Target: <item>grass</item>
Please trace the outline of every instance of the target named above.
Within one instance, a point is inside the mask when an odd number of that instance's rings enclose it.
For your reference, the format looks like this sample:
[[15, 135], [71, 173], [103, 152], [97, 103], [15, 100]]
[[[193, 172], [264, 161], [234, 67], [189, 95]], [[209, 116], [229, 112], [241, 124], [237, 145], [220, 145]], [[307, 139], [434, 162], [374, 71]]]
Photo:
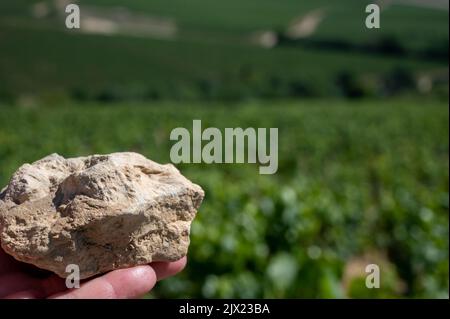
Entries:
[[[405, 5], [393, 5], [386, 8], [381, 14], [382, 29], [375, 31], [369, 31], [363, 27], [366, 15], [365, 6], [372, 1], [350, 0], [335, 2], [327, 0], [304, 1], [286, 0], [281, 1], [271, 0], [249, 0], [245, 1], [233, 0], [226, 1], [192, 0], [187, 6], [183, 0], [156, 0], [152, 1], [138, 0], [129, 0], [125, 6], [131, 10], [155, 16], [174, 18], [183, 30], [212, 30], [233, 33], [243, 33], [271, 29], [282, 30], [286, 28], [292, 20], [302, 16], [313, 10], [320, 8], [325, 10], [326, 18], [313, 37], [322, 38], [350, 40], [354, 42], [368, 42], [372, 38], [384, 35], [396, 35], [402, 43], [408, 47], [441, 41], [445, 41], [448, 37], [448, 14], [443, 10], [437, 10]], [[18, 0], [0, 4], [0, 17], [30, 17], [30, 4], [40, 2], [39, 0]], [[106, 7], [124, 7], [124, 2], [120, 0], [97, 0], [91, 1], [81, 0], [77, 2], [83, 7], [84, 5]]]
[[[199, 0], [191, 1], [188, 7], [180, 0], [173, 0], [171, 5], [167, 5], [167, 1], [150, 1], [135, 0], [127, 2], [127, 7], [150, 14], [174, 17], [180, 24], [181, 32], [179, 38], [169, 41], [116, 36], [110, 37], [77, 34], [65, 31], [62, 19], [38, 20], [30, 17], [30, 1], [19, 1], [0, 3], [0, 96], [45, 95], [71, 95], [80, 91], [86, 95], [100, 95], [106, 91], [124, 91], [129, 95], [151, 95], [153, 91], [170, 99], [180, 96], [184, 99], [194, 96], [206, 96], [198, 90], [225, 90], [228, 95], [237, 95], [236, 91], [248, 89], [248, 95], [256, 95], [279, 82], [299, 83], [317, 96], [336, 96], [336, 79], [342, 71], [354, 73], [358, 81], [373, 81], [398, 68], [407, 70], [413, 74], [444, 69], [447, 65], [446, 61], [430, 59], [426, 60], [400, 56], [394, 57], [358, 52], [337, 51], [302, 47], [279, 47], [267, 50], [243, 42], [254, 30], [269, 29], [282, 29], [289, 23], [290, 19], [317, 7], [327, 7], [330, 13], [311, 40], [336, 41], [368, 44], [386, 36], [395, 37], [406, 50], [448, 47], [448, 15], [444, 12], [420, 8], [395, 6], [383, 13], [382, 30], [368, 30], [363, 27], [365, 2], [349, 0], [343, 5], [327, 1], [301, 2], [290, 0], [282, 2], [270, 0], [241, 2], [234, 0], [223, 2]], [[120, 5], [121, 1], [95, 0], [94, 4], [105, 6]]]
[[[265, 50], [255, 47], [249, 46], [185, 42], [181, 41], [173, 42], [116, 37], [85, 36], [51, 31], [46, 32], [44, 38], [41, 31], [16, 29], [0, 32], [2, 39], [0, 43], [0, 80], [4, 83], [2, 90], [24, 93], [36, 94], [48, 91], [69, 91], [80, 88], [90, 92], [96, 92], [116, 86], [126, 86], [129, 90], [135, 87], [142, 90], [167, 86], [166, 90], [203, 80], [230, 85], [234, 82], [244, 85], [260, 81], [269, 81], [274, 78], [302, 80], [324, 95], [332, 92], [337, 73], [344, 70], [369, 76], [386, 73], [395, 68], [402, 68], [418, 72], [442, 67], [441, 63], [432, 61], [427, 62], [401, 58], [369, 56], [355, 53], [342, 53], [292, 48], [279, 48], [272, 50]], [[242, 78], [243, 70], [250, 74], [246, 78]]]

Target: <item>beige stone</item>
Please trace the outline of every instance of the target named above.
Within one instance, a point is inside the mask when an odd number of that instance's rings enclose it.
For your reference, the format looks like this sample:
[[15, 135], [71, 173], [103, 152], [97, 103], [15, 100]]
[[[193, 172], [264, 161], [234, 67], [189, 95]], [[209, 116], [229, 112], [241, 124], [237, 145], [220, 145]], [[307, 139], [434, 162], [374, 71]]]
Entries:
[[67, 277], [66, 266], [70, 264], [79, 265], [82, 279], [112, 270], [158, 261], [176, 261], [187, 254], [189, 242], [190, 225], [204, 197], [203, 189], [187, 180], [172, 164], [160, 165], [136, 153], [114, 153], [107, 155], [96, 155], [66, 159], [55, 153], [31, 164], [24, 164], [14, 173], [8, 185], [0, 194], [0, 235], [2, 248], [16, 259], [53, 272], [62, 277]]

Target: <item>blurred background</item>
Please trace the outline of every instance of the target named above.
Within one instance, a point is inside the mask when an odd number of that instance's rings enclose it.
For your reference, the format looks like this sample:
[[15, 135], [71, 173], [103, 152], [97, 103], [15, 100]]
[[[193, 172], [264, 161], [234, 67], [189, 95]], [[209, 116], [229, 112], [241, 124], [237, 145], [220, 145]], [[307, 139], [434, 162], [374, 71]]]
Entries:
[[[178, 164], [182, 173], [205, 189], [206, 197], [192, 228], [188, 266], [182, 274], [159, 283], [148, 298], [214, 297], [403, 298], [449, 298], [449, 173], [448, 0], [372, 0], [381, 7], [381, 29], [365, 28], [367, 0], [324, 1], [276, 0], [90, 0], [17, 0], [0, 2], [0, 185], [6, 185], [11, 174], [24, 162], [32, 162], [54, 152], [67, 157], [119, 151], [136, 151], [158, 162], [169, 163], [170, 131], [176, 127], [192, 128], [192, 119], [202, 119], [202, 127], [279, 127], [279, 168], [276, 175], [259, 175], [257, 165], [235, 164]], [[76, 2], [81, 8], [81, 30], [65, 29], [65, 6]], [[381, 289], [365, 288], [365, 265], [376, 262], [381, 268]]]

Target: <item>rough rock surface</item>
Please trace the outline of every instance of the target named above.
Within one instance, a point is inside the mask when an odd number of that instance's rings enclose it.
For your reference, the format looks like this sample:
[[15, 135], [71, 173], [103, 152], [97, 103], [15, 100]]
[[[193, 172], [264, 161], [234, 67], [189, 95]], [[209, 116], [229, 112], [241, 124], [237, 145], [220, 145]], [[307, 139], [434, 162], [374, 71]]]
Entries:
[[182, 176], [172, 164], [160, 165], [136, 153], [115, 153], [107, 155], [96, 155], [66, 159], [54, 153], [32, 164], [24, 164], [13, 175], [8, 186], [0, 192], [0, 236], [2, 249], [17, 259], [54, 272], [62, 277], [67, 277], [66, 265], [77, 264], [80, 268], [81, 279], [111, 270], [158, 261], [175, 261], [186, 255], [189, 243], [190, 225], [204, 197], [203, 190]]

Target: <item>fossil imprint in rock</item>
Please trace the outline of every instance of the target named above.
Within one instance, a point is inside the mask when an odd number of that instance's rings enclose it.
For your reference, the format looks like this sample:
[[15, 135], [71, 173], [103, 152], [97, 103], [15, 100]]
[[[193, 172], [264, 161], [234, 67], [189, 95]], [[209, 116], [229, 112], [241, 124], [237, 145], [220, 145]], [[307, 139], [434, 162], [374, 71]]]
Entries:
[[2, 249], [16, 259], [56, 273], [61, 277], [67, 277], [66, 268], [71, 263], [79, 266], [81, 279], [119, 268], [124, 268], [156, 261], [175, 261], [186, 255], [189, 244], [190, 225], [204, 197], [201, 187], [190, 182], [172, 164], [160, 165], [136, 153], [114, 153], [107, 155], [96, 155], [66, 159], [56, 153], [30, 164], [24, 164], [14, 173], [8, 185], [0, 193], [0, 236]]

